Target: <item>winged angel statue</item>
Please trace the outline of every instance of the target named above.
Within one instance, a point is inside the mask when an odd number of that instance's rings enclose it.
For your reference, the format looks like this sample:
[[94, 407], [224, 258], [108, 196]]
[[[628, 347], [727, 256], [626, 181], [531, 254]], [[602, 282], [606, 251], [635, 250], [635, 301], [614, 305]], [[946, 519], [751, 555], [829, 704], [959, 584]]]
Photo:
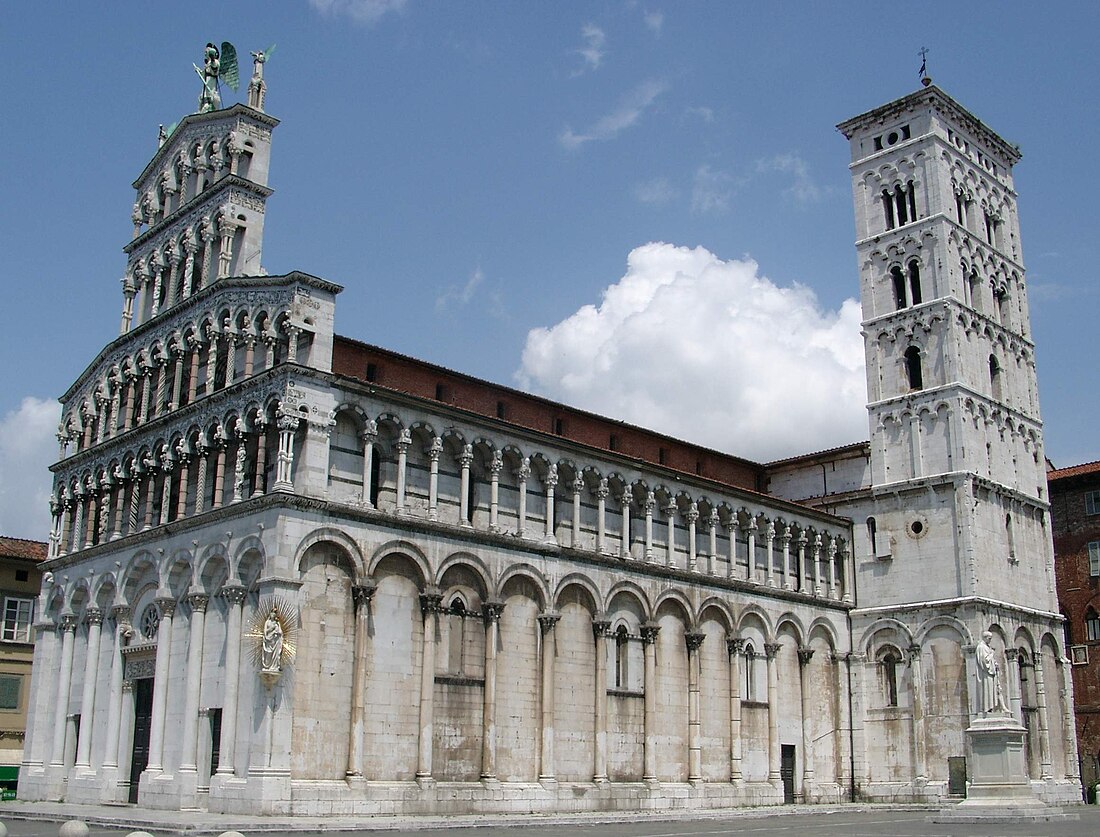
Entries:
[[203, 88], [199, 98], [199, 112], [204, 113], [216, 110], [221, 108], [220, 83], [224, 81], [235, 93], [239, 86], [239, 68], [235, 47], [230, 42], [223, 42], [220, 50], [212, 43], [207, 43], [204, 52], [204, 64], [202, 68], [193, 65], [203, 84]]

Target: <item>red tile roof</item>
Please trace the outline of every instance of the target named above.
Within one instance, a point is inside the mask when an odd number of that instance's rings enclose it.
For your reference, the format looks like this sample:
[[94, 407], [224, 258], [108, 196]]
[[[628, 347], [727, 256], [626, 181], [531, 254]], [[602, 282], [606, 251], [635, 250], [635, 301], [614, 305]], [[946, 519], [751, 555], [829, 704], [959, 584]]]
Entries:
[[1052, 482], [1056, 480], [1092, 474], [1100, 474], [1100, 460], [1095, 462], [1085, 463], [1060, 469], [1054, 469], [1047, 472], [1048, 482]]
[[27, 559], [37, 561], [44, 561], [47, 556], [47, 543], [38, 541], [0, 536], [0, 557]]

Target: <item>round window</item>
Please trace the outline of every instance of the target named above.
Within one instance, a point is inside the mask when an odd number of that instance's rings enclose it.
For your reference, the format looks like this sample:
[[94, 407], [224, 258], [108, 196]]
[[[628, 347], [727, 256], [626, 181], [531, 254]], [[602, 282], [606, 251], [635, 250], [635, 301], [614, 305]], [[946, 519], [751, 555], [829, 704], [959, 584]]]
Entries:
[[143, 609], [139, 622], [139, 629], [142, 637], [148, 640], [152, 640], [156, 638], [160, 619], [159, 610], [156, 605], [151, 603]]
[[899, 139], [899, 134], [893, 131], [888, 134], [887, 139], [887, 144], [891, 146], [897, 143]]
[[923, 532], [924, 526], [921, 521], [917, 520], [912, 522], [911, 529], [914, 534], [919, 535]]

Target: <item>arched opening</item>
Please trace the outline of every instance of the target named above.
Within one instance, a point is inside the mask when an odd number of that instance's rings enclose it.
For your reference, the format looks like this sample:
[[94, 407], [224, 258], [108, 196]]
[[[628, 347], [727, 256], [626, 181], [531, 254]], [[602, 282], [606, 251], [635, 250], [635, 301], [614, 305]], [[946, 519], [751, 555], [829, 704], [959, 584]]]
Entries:
[[756, 692], [756, 672], [755, 672], [757, 656], [754, 647], [751, 642], [746, 644], [744, 654], [745, 658], [744, 673], [744, 700], [752, 702], [758, 700]]
[[895, 265], [891, 269], [890, 273], [893, 281], [893, 286], [896, 308], [900, 310], [907, 306], [906, 295], [905, 278], [900, 267]]
[[615, 640], [615, 688], [622, 689], [627, 688], [628, 681], [628, 633], [625, 625], [621, 625], [616, 629]]
[[1092, 606], [1089, 606], [1085, 613], [1086, 641], [1100, 641], [1100, 616]]
[[875, 517], [868, 517], [866, 520], [866, 527], [868, 539], [870, 547], [871, 557], [876, 557], [878, 553], [877, 548], [877, 523]]
[[914, 259], [908, 263], [908, 272], [910, 296], [910, 303], [913, 305], [921, 304], [922, 300], [919, 263]]
[[465, 602], [461, 597], [456, 595], [452, 599], [447, 609], [448, 644], [447, 649], [446, 671], [459, 674], [465, 670], [464, 650], [465, 646], [465, 621], [467, 617], [467, 607]]
[[995, 355], [990, 355], [989, 362], [989, 371], [992, 397], [996, 400], [1002, 400], [1002, 394], [1001, 369]]
[[923, 379], [920, 352], [919, 348], [915, 346], [911, 346], [905, 352], [905, 359], [906, 371], [910, 390], [919, 390], [923, 388]]
[[894, 649], [889, 648], [880, 656], [879, 660], [882, 682], [884, 705], [890, 707], [898, 707], [898, 674], [897, 670], [900, 658]]

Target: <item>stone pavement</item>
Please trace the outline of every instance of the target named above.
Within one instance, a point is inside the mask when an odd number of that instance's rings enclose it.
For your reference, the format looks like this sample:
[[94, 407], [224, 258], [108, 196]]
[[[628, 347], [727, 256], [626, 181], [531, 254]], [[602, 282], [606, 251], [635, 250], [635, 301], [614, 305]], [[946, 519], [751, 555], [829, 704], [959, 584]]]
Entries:
[[796, 805], [689, 812], [679, 811], [622, 814], [604, 813], [565, 815], [480, 815], [437, 817], [264, 817], [212, 814], [201, 811], [155, 811], [124, 806], [99, 806], [13, 802], [0, 804], [0, 820], [7, 825], [11, 837], [56, 837], [58, 823], [77, 818], [90, 825], [92, 837], [141, 829], [158, 834], [204, 835], [233, 830], [249, 835], [258, 833], [298, 835], [327, 832], [401, 831], [412, 832], [465, 827], [488, 835], [520, 827], [546, 833], [621, 835], [625, 837], [664, 837], [698, 835], [705, 837], [736, 834], [833, 834], [849, 836], [876, 835], [903, 837], [910, 835], [1040, 835], [1048, 836], [1100, 834], [1100, 808], [1093, 806], [1072, 806], [1070, 810], [1080, 814], [1080, 822], [1061, 824], [935, 825], [926, 820], [939, 806], [873, 804], [825, 805]]

